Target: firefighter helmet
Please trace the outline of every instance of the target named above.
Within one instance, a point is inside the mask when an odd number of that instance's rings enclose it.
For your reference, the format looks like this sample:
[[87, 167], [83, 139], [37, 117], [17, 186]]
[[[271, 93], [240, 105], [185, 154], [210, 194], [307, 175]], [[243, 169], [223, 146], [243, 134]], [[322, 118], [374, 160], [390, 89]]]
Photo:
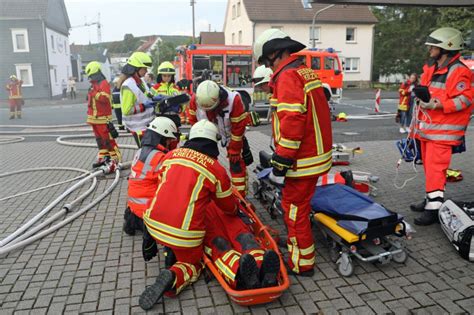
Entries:
[[256, 40], [253, 49], [253, 53], [256, 61], [261, 63], [263, 58], [263, 57], [267, 57], [271, 54], [277, 51], [284, 50], [289, 50], [291, 54], [297, 52], [307, 47], [305, 45], [292, 39], [285, 33], [280, 30], [276, 29], [266, 29]]
[[168, 61], [164, 61], [166, 62], [161, 63], [158, 68], [158, 74], [165, 74], [174, 75], [175, 73], [175, 69], [172, 63]]
[[10, 78], [12, 80], [16, 80], [17, 79], [16, 75], [11, 75]]
[[448, 27], [444, 27], [436, 30], [429, 35], [425, 43], [425, 45], [433, 46], [441, 48], [448, 51], [457, 51], [462, 50], [464, 46], [464, 42], [460, 31], [456, 29]]
[[101, 70], [101, 65], [99, 62], [95, 61], [90, 61], [92, 62], [88, 63], [85, 69], [85, 72], [88, 77], [89, 77], [100, 72]]
[[263, 65], [256, 68], [253, 75], [253, 81], [255, 82], [255, 86], [257, 86], [269, 82], [273, 72], [270, 68], [268, 68]]
[[340, 121], [347, 121], [347, 114], [343, 112], [339, 113], [337, 116], [337, 120]]
[[152, 61], [151, 57], [147, 54], [143, 52], [134, 52], [129, 58], [127, 62], [127, 64], [128, 64], [136, 68], [147, 68], [152, 66]]
[[208, 111], [214, 109], [218, 105], [219, 101], [219, 91], [220, 89], [218, 84], [210, 80], [206, 80], [199, 84], [196, 93], [196, 102], [199, 108], [204, 109], [202, 110]]
[[190, 128], [189, 139], [190, 140], [197, 138], [203, 138], [211, 140], [217, 143], [220, 137], [219, 136], [218, 130], [215, 124], [207, 120], [200, 120]]
[[175, 123], [170, 118], [159, 116], [161, 117], [156, 117], [147, 127], [147, 129], [157, 133], [162, 136], [168, 138], [177, 139], [180, 135], [177, 128]]

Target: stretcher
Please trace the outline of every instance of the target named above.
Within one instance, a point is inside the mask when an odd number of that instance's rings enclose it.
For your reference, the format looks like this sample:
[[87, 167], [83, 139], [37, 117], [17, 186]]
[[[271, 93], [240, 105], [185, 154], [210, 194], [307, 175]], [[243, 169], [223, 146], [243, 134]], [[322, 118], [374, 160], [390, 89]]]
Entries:
[[372, 200], [363, 194], [348, 186], [339, 184], [318, 187], [311, 200], [311, 206], [314, 213], [314, 221], [320, 229], [328, 242], [331, 260], [338, 264], [338, 270], [340, 274], [347, 277], [354, 273], [353, 258], [366, 262], [377, 262], [383, 264], [388, 263], [392, 260], [398, 263], [403, 263], [408, 259], [403, 238], [410, 238], [411, 227], [404, 221], [402, 216], [387, 209]]
[[284, 291], [288, 289], [289, 285], [289, 281], [286, 269], [282, 259], [282, 256], [276, 243], [272, 235], [273, 231], [263, 224], [258, 217], [252, 204], [246, 200], [234, 189], [233, 193], [239, 200], [240, 211], [242, 211], [248, 218], [248, 223], [255, 236], [255, 237], [263, 249], [270, 249], [275, 251], [280, 257], [280, 272], [277, 286], [250, 290], [235, 290], [230, 287], [218, 270], [211, 259], [205, 253], [204, 258], [204, 262], [207, 268], [213, 275], [224, 289], [233, 302], [245, 306], [269, 303], [280, 297]]

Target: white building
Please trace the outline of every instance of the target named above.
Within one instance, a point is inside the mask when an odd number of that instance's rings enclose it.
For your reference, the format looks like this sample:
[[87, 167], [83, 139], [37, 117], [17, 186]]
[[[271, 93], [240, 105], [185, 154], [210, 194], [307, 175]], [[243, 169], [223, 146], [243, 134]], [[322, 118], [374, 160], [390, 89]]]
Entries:
[[[367, 6], [336, 6], [323, 12], [317, 16], [314, 34], [316, 48], [334, 48], [339, 54], [344, 64], [344, 87], [361, 86], [367, 86], [371, 80], [373, 59], [374, 26], [378, 21]], [[255, 39], [265, 30], [269, 28], [277, 28], [288, 34], [292, 38], [301, 42], [309, 47], [312, 46], [311, 25], [314, 14], [328, 5], [322, 4], [313, 4], [311, 9], [304, 9], [301, 0], [274, 0], [270, 2], [265, 0], [228, 0], [226, 15], [224, 24], [225, 44], [252, 45]]]
[[72, 75], [70, 54], [68, 37], [51, 29], [46, 28], [46, 40], [48, 49], [49, 70], [52, 94], [53, 96], [62, 94], [62, 81], [67, 82]]

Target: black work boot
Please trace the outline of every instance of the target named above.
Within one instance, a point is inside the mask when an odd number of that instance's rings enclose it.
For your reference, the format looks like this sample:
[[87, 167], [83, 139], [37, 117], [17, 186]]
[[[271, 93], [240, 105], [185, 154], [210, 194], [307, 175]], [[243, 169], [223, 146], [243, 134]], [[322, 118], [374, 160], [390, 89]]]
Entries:
[[243, 290], [260, 288], [259, 274], [259, 270], [256, 262], [253, 256], [249, 254], [245, 254], [240, 257], [239, 264], [239, 268], [237, 278], [237, 287]]
[[142, 309], [147, 310], [151, 309], [160, 299], [164, 293], [172, 288], [175, 278], [174, 272], [166, 269], [161, 271], [156, 280], [154, 284], [146, 288], [140, 296], [139, 300], [139, 304]]
[[414, 223], [417, 225], [422, 226], [426, 226], [430, 225], [434, 223], [439, 223], [438, 210], [425, 210], [421, 215], [420, 217], [416, 218], [415, 217]]
[[425, 210], [426, 200], [426, 199], [421, 202], [422, 203], [414, 204], [410, 205], [410, 207], [411, 211], [418, 212], [423, 212]]
[[260, 270], [260, 276], [262, 287], [270, 287], [278, 285], [278, 279], [277, 279], [280, 269], [280, 260], [278, 255], [274, 250], [269, 250], [265, 252]]
[[354, 183], [353, 174], [351, 170], [346, 170], [348, 171], [341, 171], [340, 174], [345, 180], [345, 185], [350, 186], [348, 187], [353, 187]]

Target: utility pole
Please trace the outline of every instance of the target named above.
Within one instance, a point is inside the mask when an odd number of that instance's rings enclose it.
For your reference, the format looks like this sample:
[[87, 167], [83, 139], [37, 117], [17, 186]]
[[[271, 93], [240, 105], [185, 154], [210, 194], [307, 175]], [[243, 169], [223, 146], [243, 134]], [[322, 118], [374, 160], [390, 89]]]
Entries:
[[318, 15], [324, 11], [331, 8], [335, 6], [335, 4], [331, 4], [331, 5], [325, 7], [317, 11], [314, 15], [312, 21], [311, 31], [310, 38], [312, 41], [312, 48], [315, 48], [315, 40], [316, 42], [315, 35], [315, 22]]
[[196, 4], [195, 0], [191, 0], [190, 4], [192, 7], [192, 42], [194, 45], [195, 41], [195, 2]]

